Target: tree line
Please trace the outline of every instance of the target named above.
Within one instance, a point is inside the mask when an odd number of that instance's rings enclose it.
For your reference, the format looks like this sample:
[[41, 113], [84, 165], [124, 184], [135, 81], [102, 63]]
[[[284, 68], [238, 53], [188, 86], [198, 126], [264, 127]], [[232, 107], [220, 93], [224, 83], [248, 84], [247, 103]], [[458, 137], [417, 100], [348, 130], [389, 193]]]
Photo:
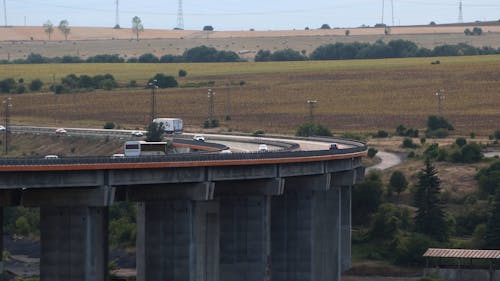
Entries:
[[272, 53], [267, 50], [261, 50], [256, 54], [255, 61], [288, 61], [311, 60], [341, 60], [364, 59], [404, 58], [411, 57], [427, 57], [450, 56], [464, 56], [483, 55], [500, 54], [500, 48], [496, 49], [491, 47], [475, 47], [462, 43], [454, 45], [443, 45], [430, 49], [419, 47], [414, 42], [405, 40], [394, 40], [387, 43], [380, 40], [374, 43], [362, 43], [358, 42], [350, 43], [338, 43], [322, 45], [317, 48], [307, 57], [304, 51], [300, 52], [291, 49], [279, 50]]
[[78, 56], [68, 56], [70, 55], [59, 57], [47, 57], [34, 53], [29, 54], [25, 59], [18, 59], [11, 61], [1, 59], [0, 64], [36, 64], [59, 63], [141, 63], [157, 63], [206, 62], [234, 62], [241, 61], [240, 57], [235, 52], [229, 51], [219, 51], [215, 48], [204, 46], [199, 46], [187, 50], [181, 55], [171, 55], [169, 54], [158, 57], [150, 53], [146, 53], [138, 57], [133, 57], [126, 59], [117, 54], [101, 54], [84, 59]]
[[[475, 47], [462, 43], [454, 45], [443, 45], [430, 49], [418, 47], [414, 42], [403, 40], [394, 40], [387, 43], [380, 40], [374, 43], [338, 43], [319, 46], [308, 57], [305, 50], [297, 51], [289, 48], [272, 52], [268, 50], [259, 50], [255, 57], [255, 62], [274, 61], [332, 60], [373, 59], [419, 57], [464, 56], [500, 54], [500, 48], [496, 49], [491, 47]], [[101, 54], [84, 59], [78, 56], [47, 57], [34, 53], [29, 54], [25, 59], [7, 60], [0, 60], [0, 64], [34, 64], [57, 63], [174, 63], [219, 62], [236, 62], [243, 61], [238, 54], [232, 51], [220, 51], [212, 47], [203, 45], [186, 50], [182, 55], [166, 54], [160, 57], [150, 53], [146, 53], [138, 57], [124, 58], [117, 54]]]

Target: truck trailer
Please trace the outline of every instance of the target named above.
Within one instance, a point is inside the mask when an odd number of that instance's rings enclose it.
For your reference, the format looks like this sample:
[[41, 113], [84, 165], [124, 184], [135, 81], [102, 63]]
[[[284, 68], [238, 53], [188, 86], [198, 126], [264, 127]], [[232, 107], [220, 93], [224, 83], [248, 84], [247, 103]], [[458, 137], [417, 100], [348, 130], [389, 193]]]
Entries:
[[164, 132], [167, 134], [181, 134], [183, 131], [183, 120], [178, 118], [156, 118], [152, 121], [155, 123], [162, 124], [164, 128]]

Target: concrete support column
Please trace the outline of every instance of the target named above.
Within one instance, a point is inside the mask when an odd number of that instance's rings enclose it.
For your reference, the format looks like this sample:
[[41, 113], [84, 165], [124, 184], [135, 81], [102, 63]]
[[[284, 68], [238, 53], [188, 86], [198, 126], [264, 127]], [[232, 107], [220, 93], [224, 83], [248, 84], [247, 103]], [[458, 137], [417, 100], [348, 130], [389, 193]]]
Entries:
[[271, 251], [272, 255], [271, 262], [271, 280], [276, 281], [340, 281], [340, 237], [341, 233], [340, 222], [340, 190], [333, 188], [325, 191], [323, 185], [300, 188], [287, 182], [285, 186], [285, 192], [283, 196], [273, 198], [272, 205], [272, 217], [271, 236], [272, 246]]
[[108, 211], [107, 207], [40, 207], [41, 254], [40, 275], [40, 281], [108, 281]]
[[269, 280], [270, 272], [269, 266], [270, 258], [270, 196], [266, 195], [228, 196], [220, 196], [220, 281], [262, 281]]
[[187, 199], [181, 200], [170, 200], [155, 202], [140, 203], [138, 212], [137, 255], [137, 281], [144, 281], [169, 280], [176, 281], [218, 281], [218, 260], [219, 246], [218, 232], [219, 226], [218, 217], [218, 203], [213, 201], [194, 201]]
[[351, 186], [344, 186], [340, 188], [341, 192], [341, 258], [341, 268], [342, 272], [349, 270], [351, 266], [351, 244], [352, 240], [351, 238], [352, 216], [351, 209], [352, 203], [351, 190], [352, 190]]
[[3, 272], [4, 268], [3, 261], [3, 253], [4, 249], [3, 240], [3, 208], [4, 207], [0, 206], [0, 281], [3, 281]]

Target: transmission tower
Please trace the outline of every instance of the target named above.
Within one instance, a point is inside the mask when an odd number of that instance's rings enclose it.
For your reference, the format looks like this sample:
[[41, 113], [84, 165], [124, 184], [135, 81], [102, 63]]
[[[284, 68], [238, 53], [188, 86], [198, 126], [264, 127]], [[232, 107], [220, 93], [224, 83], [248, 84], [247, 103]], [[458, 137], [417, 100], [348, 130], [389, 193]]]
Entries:
[[458, 21], [459, 23], [463, 23], [463, 10], [462, 1], [460, 0], [459, 5], [459, 14]]
[[7, 21], [7, 13], [6, 4], [6, 0], [3, 0], [4, 12], [4, 23], [6, 28], [8, 24]]
[[184, 29], [184, 25], [183, 14], [182, 0], [179, 0], [178, 3], [177, 23], [176, 29], [180, 29], [182, 30]]
[[119, 22], [119, 0], [116, 0], [116, 11], [115, 20], [116, 18], [115, 28], [119, 28], [120, 27]]
[[385, 23], [384, 22], [384, 14], [385, 4], [385, 0], [382, 0], [382, 11], [381, 20], [381, 24]]
[[391, 5], [392, 21], [392, 26], [396, 25], [395, 24], [394, 21], [394, 2], [395, 1], [391, 0]]

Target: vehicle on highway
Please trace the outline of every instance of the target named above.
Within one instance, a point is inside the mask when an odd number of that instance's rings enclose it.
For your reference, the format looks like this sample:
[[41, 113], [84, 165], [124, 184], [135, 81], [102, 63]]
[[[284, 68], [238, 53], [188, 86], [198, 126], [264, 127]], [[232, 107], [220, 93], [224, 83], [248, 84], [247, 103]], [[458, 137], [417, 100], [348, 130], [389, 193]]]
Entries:
[[227, 149], [220, 151], [221, 154], [230, 154], [233, 152], [231, 150]]
[[55, 130], [55, 134], [59, 136], [61, 135], [65, 135], [67, 134], [67, 130], [66, 130], [63, 128], [59, 128]]
[[268, 150], [268, 146], [265, 144], [260, 144], [258, 148], [258, 151], [261, 152], [267, 152]]
[[337, 150], [338, 149], [338, 145], [336, 143], [332, 143], [332, 145], [331, 143], [329, 149], [332, 150]]
[[162, 124], [164, 128], [164, 132], [167, 134], [181, 134], [183, 131], [183, 120], [178, 118], [157, 118], [153, 119], [154, 124], [155, 123]]
[[144, 135], [142, 132], [138, 131], [132, 131], [131, 135], [135, 137], [143, 137]]
[[195, 135], [193, 138], [193, 140], [198, 141], [205, 141], [205, 139], [203, 135]]
[[4, 126], [0, 125], [0, 131], [6, 131], [6, 128]]
[[157, 142], [135, 141], [127, 141], [124, 146], [124, 156], [127, 157], [150, 156], [162, 156], [166, 155], [167, 151], [167, 142]]
[[115, 154], [114, 153], [111, 157], [112, 159], [125, 158], [125, 154], [119, 153]]
[[60, 158], [56, 155], [45, 155], [44, 159], [57, 159]]

